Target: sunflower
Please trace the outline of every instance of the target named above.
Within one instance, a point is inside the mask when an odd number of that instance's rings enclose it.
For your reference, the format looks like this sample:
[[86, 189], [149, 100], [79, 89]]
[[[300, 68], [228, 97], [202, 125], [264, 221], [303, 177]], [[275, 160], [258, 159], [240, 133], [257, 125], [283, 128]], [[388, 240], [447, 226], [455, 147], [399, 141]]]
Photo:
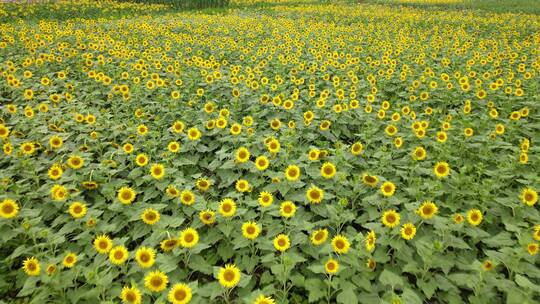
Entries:
[[235, 136], [240, 134], [242, 130], [242, 126], [240, 124], [236, 123], [234, 123], [233, 125], [232, 123], [230, 130], [230, 134], [235, 135]]
[[536, 225], [533, 229], [534, 230], [533, 233], [533, 238], [538, 241], [540, 241], [540, 225]]
[[41, 268], [39, 261], [34, 257], [29, 257], [31, 258], [27, 258], [24, 260], [22, 268], [27, 275], [32, 276], [37, 276], [40, 274]]
[[156, 270], [147, 274], [144, 279], [144, 286], [149, 290], [153, 292], [159, 292], [165, 289], [166, 289], [168, 283], [168, 279], [167, 275], [163, 272], [158, 270]]
[[294, 181], [298, 180], [301, 174], [300, 168], [296, 165], [290, 165], [286, 168], [285, 173], [286, 179], [290, 181]]
[[367, 268], [371, 271], [374, 271], [376, 267], [376, 263], [373, 259], [369, 258], [366, 263]]
[[395, 186], [392, 182], [388, 181], [385, 181], [380, 188], [381, 193], [385, 196], [388, 197], [392, 196], [395, 192]]
[[128, 205], [132, 203], [135, 199], [136, 197], [136, 193], [132, 188], [128, 187], [123, 187], [118, 190], [117, 199], [123, 204]]
[[151, 175], [153, 178], [158, 180], [164, 177], [165, 173], [165, 169], [163, 165], [159, 164], [153, 164], [150, 170]]
[[48, 171], [48, 176], [53, 180], [57, 180], [62, 176], [63, 172], [63, 170], [61, 166], [57, 164], [55, 164], [51, 166]]
[[170, 152], [175, 153], [179, 152], [180, 148], [180, 144], [179, 143], [175, 141], [172, 141], [168, 143], [167, 148]]
[[252, 304], [275, 304], [275, 300], [272, 298], [268, 296], [269, 297], [266, 297], [262, 294], [260, 294], [253, 302]]
[[267, 145], [267, 149], [272, 153], [278, 153], [280, 150], [281, 146], [278, 140], [274, 139], [273, 139], [269, 141]]
[[281, 252], [283, 252], [290, 248], [290, 240], [288, 236], [284, 234], [280, 234], [274, 238], [273, 243], [275, 249]]
[[74, 267], [77, 261], [77, 255], [74, 253], [69, 253], [64, 257], [63, 262], [63, 266], [66, 268], [70, 268]]
[[190, 302], [192, 297], [192, 290], [188, 285], [181, 283], [176, 283], [170, 290], [167, 297], [169, 302], [173, 304], [186, 304]]
[[367, 235], [365, 242], [365, 246], [367, 251], [372, 251], [375, 247], [377, 237], [376, 236], [375, 231], [371, 230]]
[[454, 214], [453, 216], [453, 220], [455, 224], [458, 224], [462, 223], [464, 219], [463, 215], [458, 213], [459, 214]]
[[50, 264], [46, 267], [46, 271], [49, 276], [54, 274], [56, 271], [57, 270], [57, 266], [54, 264]]
[[273, 202], [273, 196], [271, 193], [264, 191], [260, 193], [258, 200], [259, 204], [263, 207], [269, 207]]
[[171, 129], [172, 127], [173, 132], [178, 133], [182, 133], [185, 127], [185, 124], [183, 122], [179, 121], [175, 121], [172, 126]]
[[489, 260], [485, 260], [482, 264], [482, 269], [485, 271], [490, 271], [496, 266]]
[[221, 267], [218, 273], [218, 279], [221, 286], [228, 288], [233, 288], [239, 283], [241, 275], [240, 270], [233, 264], [228, 264], [224, 267]]
[[211, 210], [204, 210], [199, 212], [199, 218], [203, 224], [208, 225], [212, 225], [214, 222], [215, 224], [215, 212]]
[[534, 189], [529, 187], [530, 188], [524, 188], [521, 193], [521, 201], [525, 204], [529, 206], [533, 206], [537, 203], [538, 199], [538, 194]]
[[26, 142], [21, 144], [20, 148], [23, 154], [28, 155], [29, 155], [33, 154], [35, 150], [35, 146], [34, 144], [29, 142]]
[[316, 186], [312, 185], [306, 192], [306, 196], [307, 198], [310, 203], [320, 203], [324, 198], [324, 191]]
[[61, 137], [54, 135], [56, 136], [52, 136], [49, 140], [49, 145], [50, 145], [52, 149], [58, 149], [62, 147], [63, 143], [63, 141]]
[[136, 287], [134, 286], [130, 287], [124, 286], [121, 292], [120, 296], [122, 300], [122, 303], [127, 304], [140, 304], [142, 301], [142, 296], [140, 290]]
[[418, 148], [417, 146], [413, 152], [412, 156], [414, 160], [423, 160], [425, 159], [427, 154], [426, 150], [422, 147], [419, 146]]
[[156, 254], [155, 250], [153, 248], [145, 247], [141, 247], [136, 251], [135, 255], [135, 259], [138, 264], [141, 268], [149, 268], [153, 266], [155, 262], [155, 258]]
[[435, 165], [433, 170], [435, 174], [438, 178], [443, 178], [449, 175], [450, 171], [450, 169], [448, 163], [444, 162], [437, 162]]
[[142, 124], [141, 124], [137, 126], [137, 132], [138, 134], [143, 136], [147, 134], [148, 132], [148, 127], [146, 125]]
[[143, 153], [140, 154], [139, 154], [135, 157], [135, 161], [137, 165], [137, 166], [142, 167], [147, 165], [149, 161], [149, 159], [147, 155]]
[[189, 140], [194, 141], [199, 140], [202, 135], [202, 134], [196, 127], [192, 127], [187, 131], [188, 137]]
[[350, 247], [350, 243], [347, 238], [343, 235], [337, 235], [332, 239], [331, 243], [333, 250], [338, 254], [346, 254], [348, 251]]
[[153, 225], [159, 221], [160, 219], [160, 213], [156, 210], [152, 208], [146, 208], [141, 215], [141, 218], [143, 222], [149, 225]]
[[205, 178], [200, 178], [198, 179], [197, 179], [196, 183], [195, 183], [198, 190], [203, 192], [206, 191], [210, 188], [211, 184], [209, 180]]
[[236, 204], [233, 199], [227, 198], [225, 199], [224, 199], [220, 202], [219, 209], [220, 214], [225, 217], [233, 217], [236, 212]]
[[128, 251], [122, 244], [111, 249], [109, 253], [109, 258], [112, 263], [116, 265], [120, 265], [124, 264], [127, 260], [129, 256], [129, 252]]
[[362, 181], [364, 184], [369, 186], [373, 188], [374, 187], [376, 187], [379, 181], [379, 180], [377, 176], [372, 176], [368, 174], [363, 174], [362, 177]]
[[269, 165], [269, 161], [267, 157], [263, 155], [256, 158], [255, 163], [256, 168], [260, 171], [263, 171], [267, 169]]
[[15, 201], [11, 199], [4, 199], [0, 204], [0, 217], [7, 219], [13, 218], [14, 217], [18, 214], [19, 210], [19, 206], [16, 201]]
[[249, 150], [245, 147], [242, 147], [238, 149], [235, 154], [236, 161], [239, 163], [244, 163], [248, 161], [251, 155]]
[[199, 235], [197, 231], [195, 229], [191, 228], [187, 228], [182, 231], [181, 232], [179, 238], [180, 245], [185, 248], [192, 248], [198, 244], [199, 240]]
[[387, 227], [392, 228], [397, 226], [400, 222], [400, 217], [399, 213], [394, 210], [388, 210], [384, 212], [382, 218], [382, 223]]
[[291, 201], [285, 201], [281, 203], [280, 208], [280, 215], [286, 218], [290, 218], [293, 217], [296, 211], [296, 205]]
[[134, 147], [131, 143], [127, 143], [123, 145], [123, 151], [127, 154], [131, 154], [133, 152], [134, 148]]
[[235, 187], [237, 191], [242, 193], [247, 192], [249, 192], [251, 187], [248, 181], [244, 179], [239, 179], [241, 180], [237, 180], [235, 184]]
[[339, 269], [339, 263], [335, 260], [331, 258], [327, 260], [327, 261], [325, 264], [325, 270], [327, 274], [333, 275], [337, 273]]
[[483, 215], [481, 211], [477, 209], [472, 209], [467, 212], [467, 220], [471, 225], [476, 226], [480, 225], [483, 219]]
[[73, 155], [74, 156], [70, 156], [67, 161], [68, 166], [72, 168], [73, 169], [80, 169], [84, 164], [84, 159], [79, 156]]
[[259, 236], [261, 229], [259, 225], [256, 222], [250, 221], [243, 223], [242, 228], [242, 234], [246, 239], [253, 240]]
[[321, 176], [325, 178], [326, 179], [330, 179], [334, 177], [336, 173], [336, 169], [335, 165], [329, 162], [326, 162], [321, 166], [320, 171]]
[[438, 212], [438, 208], [434, 202], [430, 201], [425, 201], [417, 210], [416, 212], [424, 219], [430, 219]]
[[51, 189], [51, 195], [53, 200], [58, 201], [63, 201], [67, 198], [68, 194], [68, 192], [66, 188], [64, 186], [60, 185], [54, 185]]
[[194, 204], [195, 202], [195, 194], [189, 190], [185, 190], [180, 193], [180, 203], [181, 201], [183, 205], [190, 206]]
[[362, 143], [358, 142], [357, 142], [351, 145], [351, 154], [357, 156], [361, 154], [363, 150], [363, 146]]
[[311, 161], [315, 161], [319, 159], [320, 151], [317, 149], [311, 149], [308, 153], [308, 159]]
[[171, 251], [176, 247], [180, 245], [180, 241], [177, 239], [173, 238], [169, 238], [164, 240], [160, 243], [160, 247], [164, 252], [168, 252]]
[[415, 237], [416, 232], [416, 228], [414, 224], [410, 223], [407, 223], [403, 225], [401, 229], [401, 236], [406, 240], [410, 240]]
[[329, 234], [327, 229], [325, 228], [314, 231], [311, 235], [310, 238], [312, 244], [317, 246], [323, 244], [327, 239]]
[[86, 204], [79, 202], [73, 202], [69, 207], [69, 212], [71, 215], [71, 216], [75, 218], [79, 218], [83, 217], [86, 213], [87, 212], [87, 208]]
[[103, 234], [95, 238], [93, 244], [96, 251], [101, 254], [107, 254], [111, 249], [113, 245], [112, 241], [107, 235]]

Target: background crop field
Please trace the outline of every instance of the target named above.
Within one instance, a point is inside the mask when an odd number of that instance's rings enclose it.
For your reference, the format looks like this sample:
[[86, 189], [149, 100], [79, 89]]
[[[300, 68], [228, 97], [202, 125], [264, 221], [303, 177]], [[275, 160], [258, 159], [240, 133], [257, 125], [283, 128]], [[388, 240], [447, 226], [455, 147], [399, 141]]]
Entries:
[[540, 9], [538, 1], [396, 0], [333, 1], [289, 0], [155, 1], [82, 0], [0, 5], [0, 296], [0, 303], [393, 303], [538, 303], [540, 224], [538, 193], [540, 186], [540, 80]]

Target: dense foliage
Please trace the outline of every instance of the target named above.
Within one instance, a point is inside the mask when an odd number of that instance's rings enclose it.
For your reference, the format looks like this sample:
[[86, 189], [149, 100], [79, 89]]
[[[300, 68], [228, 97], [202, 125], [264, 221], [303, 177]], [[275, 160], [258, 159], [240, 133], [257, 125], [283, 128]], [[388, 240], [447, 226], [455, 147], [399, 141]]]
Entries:
[[[540, 16], [527, 14], [501, 14], [493, 12], [348, 3], [289, 5], [280, 1], [264, 8], [232, 9], [219, 13], [179, 12], [166, 5], [85, 1], [54, 4], [62, 19], [40, 18], [43, 6], [0, 6], [5, 23], [0, 25], [0, 301], [34, 303], [424, 303], [533, 303], [538, 300], [540, 223], [538, 198], [539, 178]], [[92, 11], [83, 19], [71, 15], [77, 12]]]

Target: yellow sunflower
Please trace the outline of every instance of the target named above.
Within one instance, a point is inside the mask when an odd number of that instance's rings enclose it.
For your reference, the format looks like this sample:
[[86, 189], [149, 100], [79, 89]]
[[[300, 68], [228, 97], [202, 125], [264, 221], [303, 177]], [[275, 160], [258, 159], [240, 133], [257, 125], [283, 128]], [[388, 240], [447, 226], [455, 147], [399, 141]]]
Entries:
[[128, 187], [123, 187], [118, 190], [117, 199], [123, 204], [127, 205], [132, 203], [135, 199], [136, 195], [136, 193], [132, 188]]
[[410, 240], [415, 237], [416, 232], [416, 228], [414, 224], [410, 223], [407, 223], [403, 225], [401, 229], [401, 236], [406, 240]]
[[39, 261], [34, 257], [29, 257], [31, 258], [27, 258], [24, 260], [22, 268], [27, 275], [32, 276], [37, 276], [40, 274], [41, 268]]
[[150, 170], [151, 175], [153, 178], [158, 180], [164, 177], [165, 173], [165, 169], [163, 165], [159, 164], [153, 164]]
[[136, 166], [142, 167], [147, 165], [149, 161], [149, 159], [147, 155], [143, 153], [139, 154], [135, 157], [135, 163], [138, 165]]
[[192, 297], [192, 290], [188, 285], [181, 283], [177, 283], [171, 288], [167, 296], [168, 301], [172, 303], [173, 304], [186, 304], [190, 302]]
[[291, 201], [285, 201], [281, 203], [280, 208], [280, 215], [286, 218], [290, 218], [293, 217], [296, 211], [296, 205]]
[[521, 201], [525, 204], [529, 206], [533, 206], [537, 203], [538, 199], [538, 194], [533, 188], [527, 187], [529, 188], [524, 188], [521, 193]]
[[335, 252], [339, 254], [346, 254], [348, 251], [350, 247], [350, 243], [348, 239], [343, 235], [337, 235], [332, 239], [331, 244], [334, 251]]
[[167, 275], [163, 272], [158, 270], [156, 270], [147, 274], [144, 279], [144, 286], [149, 290], [153, 292], [159, 292], [165, 289], [166, 289], [168, 283], [168, 279]]
[[326, 162], [321, 166], [320, 171], [321, 176], [325, 178], [326, 179], [330, 179], [334, 177], [336, 173], [336, 169], [335, 165], [329, 162]]
[[120, 298], [122, 299], [122, 303], [127, 304], [140, 304], [142, 301], [142, 296], [140, 290], [136, 287], [134, 286], [130, 287], [124, 286], [121, 292]]
[[238, 149], [235, 154], [235, 158], [238, 163], [244, 163], [248, 161], [249, 161], [250, 155], [251, 155], [249, 150], [245, 147], [242, 147]]
[[107, 254], [111, 249], [113, 245], [112, 241], [107, 235], [103, 234], [95, 238], [93, 244], [96, 251], [101, 254]]
[[160, 219], [160, 213], [156, 210], [152, 208], [146, 208], [141, 215], [141, 218], [143, 222], [149, 225], [153, 225], [159, 221]]
[[471, 225], [476, 226], [480, 225], [483, 219], [483, 215], [481, 211], [477, 209], [472, 209], [467, 212], [467, 220]]
[[250, 221], [243, 223], [242, 228], [242, 234], [246, 239], [253, 240], [259, 236], [261, 229], [259, 225], [256, 222]]
[[233, 288], [239, 283], [241, 276], [240, 270], [233, 264], [228, 264], [224, 267], [221, 267], [218, 273], [218, 278], [220, 285], [221, 285], [226, 288]]
[[199, 235], [197, 231], [195, 229], [191, 228], [187, 228], [182, 231], [181, 232], [179, 237], [180, 245], [185, 248], [192, 248], [198, 244], [199, 239]]
[[387, 181], [383, 183], [380, 189], [381, 192], [384, 196], [389, 197], [393, 195], [394, 195], [396, 186], [392, 183], [393, 182]]
[[263, 207], [269, 207], [273, 202], [273, 196], [271, 193], [264, 191], [260, 193], [258, 200], [259, 204]]
[[215, 212], [211, 210], [204, 210], [199, 212], [199, 218], [203, 224], [208, 225], [212, 225], [214, 222], [215, 224]]
[[424, 219], [430, 219], [438, 212], [438, 208], [434, 202], [430, 201], [426, 201], [418, 208], [417, 213]]
[[225, 217], [233, 217], [236, 212], [236, 204], [233, 199], [227, 198], [225, 199], [224, 199], [220, 202], [219, 209], [220, 214]]
[[69, 211], [70, 215], [74, 218], [80, 218], [87, 214], [87, 208], [86, 204], [79, 202], [73, 202], [69, 207]]
[[388, 210], [384, 212], [382, 218], [382, 223], [387, 227], [392, 228], [397, 226], [400, 222], [400, 215], [394, 210]]
[[135, 259], [138, 264], [141, 268], [149, 268], [153, 266], [155, 262], [156, 251], [152, 248], [146, 247], [142, 247], [138, 248], [135, 254]]
[[326, 273], [332, 275], [336, 274], [339, 270], [339, 262], [331, 258], [327, 260], [327, 261], [325, 264], [325, 269]]
[[109, 253], [109, 258], [112, 263], [116, 265], [120, 265], [124, 264], [127, 260], [129, 256], [129, 252], [128, 251], [122, 244], [111, 249]]
[[70, 156], [67, 161], [68, 166], [72, 168], [73, 169], [81, 169], [84, 164], [84, 159], [79, 156], [75, 155], [71, 156]]
[[74, 253], [69, 253], [64, 257], [63, 262], [63, 266], [66, 268], [70, 268], [74, 267], [77, 261], [77, 255]]
[[288, 236], [284, 234], [280, 234], [274, 238], [273, 243], [275, 249], [281, 252], [283, 252], [290, 248], [290, 240]]
[[324, 198], [324, 191], [316, 186], [312, 185], [306, 192], [306, 196], [309, 202], [312, 203], [320, 203]]
[[450, 169], [448, 163], [444, 162], [437, 162], [435, 165], [433, 170], [435, 174], [438, 178], [443, 178], [449, 175], [450, 171]]
[[310, 238], [312, 244], [317, 246], [323, 244], [327, 239], [329, 234], [327, 229], [325, 228], [314, 231], [311, 235]]
[[15, 201], [11, 199], [4, 199], [0, 204], [0, 217], [7, 219], [13, 218], [14, 217], [18, 214], [19, 210], [19, 206], [16, 201]]
[[267, 157], [263, 155], [256, 158], [255, 163], [256, 168], [260, 171], [263, 171], [267, 169], [269, 165], [269, 161]]
[[290, 165], [286, 168], [285, 173], [286, 179], [290, 181], [294, 181], [298, 180], [301, 174], [300, 168], [298, 166], [294, 165]]

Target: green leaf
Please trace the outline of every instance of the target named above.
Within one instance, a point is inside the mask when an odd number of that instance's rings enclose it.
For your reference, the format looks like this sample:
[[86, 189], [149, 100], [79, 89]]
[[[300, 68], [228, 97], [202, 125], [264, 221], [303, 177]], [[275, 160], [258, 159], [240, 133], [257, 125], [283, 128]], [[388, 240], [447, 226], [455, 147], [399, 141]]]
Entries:
[[382, 284], [389, 285], [393, 287], [403, 286], [403, 279], [398, 275], [386, 269], [382, 271], [380, 275], [379, 280]]
[[341, 287], [342, 291], [338, 294], [336, 299], [337, 303], [350, 304], [354, 304], [358, 303], [358, 299], [354, 291], [355, 290], [355, 286], [353, 284], [349, 283], [343, 283]]

